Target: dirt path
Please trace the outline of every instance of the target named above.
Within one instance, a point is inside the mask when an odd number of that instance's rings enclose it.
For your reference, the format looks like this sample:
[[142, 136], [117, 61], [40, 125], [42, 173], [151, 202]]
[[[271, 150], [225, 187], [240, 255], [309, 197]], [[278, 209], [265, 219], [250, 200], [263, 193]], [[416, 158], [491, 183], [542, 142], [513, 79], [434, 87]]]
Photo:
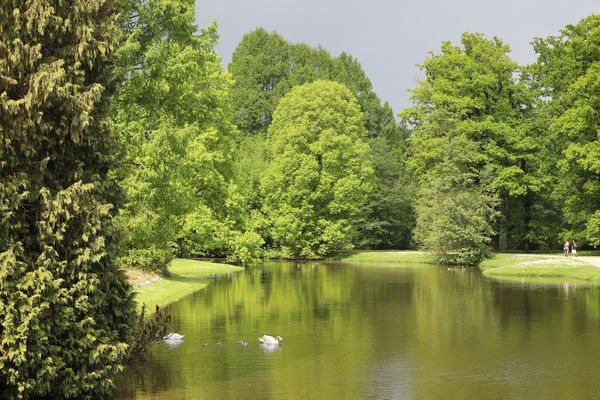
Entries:
[[[580, 256], [574, 257], [571, 255], [569, 255], [568, 259], [574, 259], [579, 260], [596, 267], [600, 268], [600, 256]], [[561, 254], [541, 254], [509, 253], [505, 253], [508, 254], [526, 257], [539, 257], [554, 258], [558, 258], [565, 259], [566, 257]]]
[[594, 266], [600, 268], [600, 256], [581, 256], [579, 257], [576, 258]]

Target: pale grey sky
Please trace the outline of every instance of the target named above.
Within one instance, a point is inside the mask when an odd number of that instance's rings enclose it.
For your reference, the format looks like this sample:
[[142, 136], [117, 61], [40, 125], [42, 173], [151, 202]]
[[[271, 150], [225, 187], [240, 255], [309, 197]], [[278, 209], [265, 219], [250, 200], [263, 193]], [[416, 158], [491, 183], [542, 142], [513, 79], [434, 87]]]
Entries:
[[600, 2], [593, 0], [425, 0], [418, 1], [392, 0], [195, 0], [198, 26], [203, 27], [213, 20], [218, 20], [221, 39], [217, 48], [225, 67], [230, 62], [232, 53], [244, 34], [258, 27], [276, 31], [292, 42], [304, 42], [312, 46], [321, 45], [335, 55], [345, 51], [357, 58], [373, 83], [374, 89], [382, 99], [387, 100], [396, 113], [409, 104], [407, 89], [413, 88], [417, 79], [421, 76], [416, 65], [421, 63], [429, 51], [438, 52], [441, 42], [445, 40], [458, 41], [462, 32], [481, 32], [489, 37], [497, 36], [511, 46], [513, 59], [522, 64], [533, 62], [536, 58], [530, 44], [533, 38], [554, 35], [567, 24], [575, 23], [587, 15], [600, 12]]

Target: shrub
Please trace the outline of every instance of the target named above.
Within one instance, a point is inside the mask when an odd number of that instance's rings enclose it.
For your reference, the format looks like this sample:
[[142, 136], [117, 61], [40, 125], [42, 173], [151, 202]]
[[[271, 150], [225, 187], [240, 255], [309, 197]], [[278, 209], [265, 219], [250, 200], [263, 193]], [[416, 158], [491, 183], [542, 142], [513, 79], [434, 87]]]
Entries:
[[440, 182], [433, 179], [429, 187], [422, 189], [422, 195], [417, 208], [418, 213], [416, 235], [420, 241], [423, 248], [432, 251], [437, 262], [441, 264], [454, 265], [477, 265], [488, 255], [490, 239], [493, 232], [490, 221], [494, 220], [496, 213], [494, 208], [495, 202], [494, 198], [476, 188], [467, 189], [455, 187], [451, 190], [444, 190]]
[[132, 249], [128, 251], [126, 255], [121, 257], [117, 260], [118, 264], [121, 268], [125, 268], [136, 269], [149, 272], [155, 272], [164, 276], [168, 275], [168, 265], [173, 257], [171, 251], [164, 249], [149, 248], [147, 249]]
[[158, 342], [167, 334], [167, 329], [172, 320], [170, 314], [165, 314], [157, 304], [156, 306], [154, 316], [146, 319], [146, 305], [143, 303], [141, 312], [138, 317], [137, 323], [135, 327], [134, 337], [135, 337], [130, 349], [129, 357], [132, 358], [144, 354], [148, 349], [151, 344]]
[[117, 161], [114, 151], [113, 136], [104, 123], [108, 106], [108, 98], [116, 87], [113, 52], [120, 34], [116, 22], [115, 3], [102, 0], [68, 1], [29, 0], [25, 1], [3, 1], [0, 10], [0, 357], [0, 399], [99, 399], [108, 395], [127, 355], [132, 336], [130, 324], [135, 314], [135, 306], [126, 277], [114, 264], [115, 236], [112, 229], [112, 217], [120, 195], [110, 176]]
[[264, 241], [260, 235], [252, 231], [248, 231], [242, 234], [236, 234], [230, 241], [229, 247], [230, 249], [228, 259], [229, 262], [238, 262], [244, 265], [251, 264], [259, 261], [262, 257], [264, 252], [262, 248]]

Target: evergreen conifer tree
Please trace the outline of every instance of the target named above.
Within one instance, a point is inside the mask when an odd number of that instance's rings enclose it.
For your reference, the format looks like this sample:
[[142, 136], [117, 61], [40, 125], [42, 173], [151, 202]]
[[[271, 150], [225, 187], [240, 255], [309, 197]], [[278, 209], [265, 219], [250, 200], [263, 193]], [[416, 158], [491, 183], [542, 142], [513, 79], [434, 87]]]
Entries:
[[116, 84], [112, 70], [113, 52], [119, 32], [115, 19], [114, 6], [110, 0], [75, 0], [67, 2], [55, 0], [7, 0], [0, 9], [0, 389], [0, 398], [97, 398], [108, 392], [127, 352], [131, 333], [129, 325], [134, 313], [131, 291], [125, 277], [112, 262], [114, 242], [111, 232], [111, 220], [117, 193], [107, 176], [114, 163], [113, 142], [104, 119], [108, 97]]

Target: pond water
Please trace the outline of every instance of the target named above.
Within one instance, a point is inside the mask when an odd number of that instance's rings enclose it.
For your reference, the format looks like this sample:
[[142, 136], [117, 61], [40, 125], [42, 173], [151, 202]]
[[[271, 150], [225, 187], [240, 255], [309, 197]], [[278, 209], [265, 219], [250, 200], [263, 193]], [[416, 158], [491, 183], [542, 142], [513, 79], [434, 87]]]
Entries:
[[[116, 399], [520, 399], [587, 399], [600, 398], [600, 288], [578, 284], [539, 282], [511, 283], [487, 279], [477, 270], [449, 270], [443, 267], [423, 265], [316, 263], [268, 263], [262, 267], [219, 279], [208, 288], [167, 307], [175, 321], [173, 328], [186, 336], [180, 345], [156, 344], [145, 359], [129, 367], [118, 379]], [[259, 347], [258, 337], [264, 334], [282, 335], [285, 343], [276, 350]], [[243, 339], [250, 341], [246, 348], [236, 343]]]

